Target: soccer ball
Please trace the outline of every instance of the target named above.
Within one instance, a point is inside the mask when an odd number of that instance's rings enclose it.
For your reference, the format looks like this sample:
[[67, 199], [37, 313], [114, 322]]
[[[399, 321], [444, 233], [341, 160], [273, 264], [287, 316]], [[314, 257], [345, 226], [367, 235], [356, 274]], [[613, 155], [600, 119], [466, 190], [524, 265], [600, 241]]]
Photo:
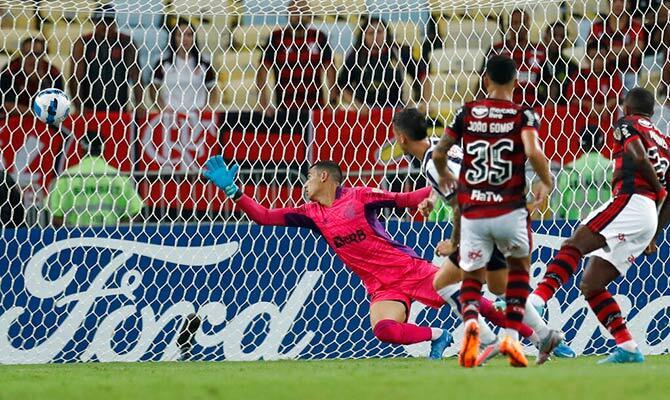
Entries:
[[33, 104], [33, 112], [37, 118], [41, 121], [51, 125], [58, 125], [69, 115], [70, 105], [70, 100], [62, 90], [53, 88], [40, 91], [35, 97]]

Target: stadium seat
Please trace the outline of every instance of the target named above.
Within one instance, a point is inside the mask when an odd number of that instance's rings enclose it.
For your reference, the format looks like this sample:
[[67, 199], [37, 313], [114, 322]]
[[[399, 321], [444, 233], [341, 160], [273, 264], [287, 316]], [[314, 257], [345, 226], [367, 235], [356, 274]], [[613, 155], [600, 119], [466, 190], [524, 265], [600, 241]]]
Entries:
[[242, 2], [244, 8], [242, 16], [242, 25], [250, 26], [251, 25], [257, 26], [270, 25], [286, 25], [288, 21], [286, 13], [286, 0], [245, 0]]
[[353, 24], [357, 24], [360, 16], [366, 13], [367, 8], [364, 0], [308, 0], [312, 12], [317, 18], [322, 17], [325, 21], [334, 20], [341, 21], [345, 20]]
[[41, 18], [51, 22], [78, 22], [83, 23], [88, 21], [93, 10], [98, 6], [99, 2], [92, 0], [68, 0], [68, 11], [64, 11], [64, 8], [62, 2], [56, 1], [45, 1], [39, 2], [38, 13]]
[[496, 21], [495, 20], [478, 18], [476, 19], [454, 17], [449, 19], [443, 18], [438, 21], [438, 26], [445, 48], [467, 48], [480, 49], [486, 52], [491, 45], [502, 39], [502, 34]]
[[431, 58], [431, 67], [434, 71], [441, 72], [451, 72], [455, 73], [459, 72], [478, 71], [483, 63], [485, 55], [484, 50], [476, 48], [446, 48], [444, 49], [437, 49], [433, 51]]
[[429, 78], [431, 80], [433, 88], [433, 96], [430, 102], [452, 102], [461, 103], [473, 99], [479, 82], [479, 74], [472, 73], [444, 74], [430, 75]]
[[45, 25], [43, 29], [44, 35], [47, 41], [48, 50], [52, 58], [56, 58], [60, 57], [64, 60], [69, 59], [74, 45], [79, 38], [83, 35], [93, 31], [92, 23], [88, 22], [86, 23], [58, 23]]
[[582, 16], [590, 19], [594, 19], [600, 14], [605, 14], [609, 11], [608, 0], [586, 0], [584, 1], [568, 2], [569, 5], [571, 5], [571, 13], [576, 16]]
[[23, 6], [19, 8], [8, 8], [0, 7], [0, 28], [10, 28], [22, 30], [33, 30], [36, 26], [34, 9]]
[[273, 30], [278, 27], [275, 25], [256, 25], [254, 26], [239, 26], [234, 29], [233, 34], [233, 46], [239, 50], [252, 50], [264, 46]]
[[229, 81], [223, 84], [222, 87], [223, 92], [226, 103], [230, 104], [230, 109], [237, 110], [252, 110], [258, 103], [258, 89], [256, 86], [254, 78], [247, 78], [237, 81]]
[[221, 73], [225, 75], [225, 79], [234, 81], [243, 79], [254, 78], [256, 73], [256, 67], [258, 64], [260, 57], [260, 52], [256, 51], [254, 52], [242, 50], [243, 51], [235, 51], [231, 50], [224, 53], [223, 55], [215, 57], [214, 60], [222, 60], [215, 63], [221, 66]]
[[11, 56], [17, 52], [20, 48], [20, 46], [24, 39], [31, 37], [37, 37], [41, 36], [39, 31], [33, 30], [25, 30], [10, 28], [2, 28], [0, 31], [0, 51]]

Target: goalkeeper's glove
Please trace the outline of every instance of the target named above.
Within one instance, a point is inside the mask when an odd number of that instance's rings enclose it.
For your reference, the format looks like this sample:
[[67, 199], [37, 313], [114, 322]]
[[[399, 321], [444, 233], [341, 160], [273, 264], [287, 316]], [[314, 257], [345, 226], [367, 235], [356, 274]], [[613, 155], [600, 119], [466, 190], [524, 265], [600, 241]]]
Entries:
[[225, 195], [235, 200], [241, 197], [241, 192], [235, 182], [236, 177], [239, 166], [235, 163], [229, 170], [222, 156], [218, 155], [210, 158], [206, 163], [206, 169], [202, 174], [215, 185], [224, 191]]

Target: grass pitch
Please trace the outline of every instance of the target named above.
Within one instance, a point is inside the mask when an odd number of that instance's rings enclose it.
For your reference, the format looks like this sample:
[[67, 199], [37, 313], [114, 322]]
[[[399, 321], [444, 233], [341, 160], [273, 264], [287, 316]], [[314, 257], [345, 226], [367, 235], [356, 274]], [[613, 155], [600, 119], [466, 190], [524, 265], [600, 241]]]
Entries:
[[423, 359], [395, 359], [308, 361], [156, 363], [131, 363], [0, 366], [0, 399], [110, 399], [114, 400], [129, 399], [292, 399], [387, 399], [538, 400], [563, 399], [670, 399], [670, 356], [647, 357], [647, 363], [635, 365], [594, 365], [599, 358], [583, 357], [573, 360], [555, 360], [542, 367], [515, 369], [507, 366], [505, 360], [499, 358], [485, 367], [473, 370], [460, 369], [454, 358], [439, 362]]

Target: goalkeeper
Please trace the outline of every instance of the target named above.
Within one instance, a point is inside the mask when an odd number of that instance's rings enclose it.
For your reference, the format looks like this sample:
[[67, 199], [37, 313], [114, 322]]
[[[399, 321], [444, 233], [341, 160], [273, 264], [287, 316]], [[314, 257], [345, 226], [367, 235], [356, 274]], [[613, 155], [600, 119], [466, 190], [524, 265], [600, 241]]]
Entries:
[[[248, 196], [244, 195], [235, 183], [238, 165], [228, 169], [222, 157], [216, 156], [207, 161], [204, 176], [221, 189], [255, 222], [262, 225], [288, 226], [309, 228], [321, 234], [337, 255], [362, 281], [371, 299], [370, 314], [374, 335], [382, 342], [407, 345], [431, 340], [430, 358], [440, 359], [445, 349], [453, 342], [452, 336], [446, 330], [407, 323], [411, 302], [415, 300], [437, 309], [454, 298], [458, 291], [458, 285], [451, 285], [436, 293], [433, 287], [433, 279], [438, 270], [432, 263], [419, 257], [412, 249], [392, 239], [384, 229], [376, 214], [383, 208], [415, 208], [431, 194], [431, 187], [407, 193], [395, 193], [364, 187], [341, 187], [343, 176], [340, 167], [333, 161], [320, 161], [310, 167], [305, 188], [309, 203], [296, 208], [266, 209]], [[481, 314], [495, 323], [504, 324], [504, 315], [495, 309], [491, 302], [483, 299]]]

